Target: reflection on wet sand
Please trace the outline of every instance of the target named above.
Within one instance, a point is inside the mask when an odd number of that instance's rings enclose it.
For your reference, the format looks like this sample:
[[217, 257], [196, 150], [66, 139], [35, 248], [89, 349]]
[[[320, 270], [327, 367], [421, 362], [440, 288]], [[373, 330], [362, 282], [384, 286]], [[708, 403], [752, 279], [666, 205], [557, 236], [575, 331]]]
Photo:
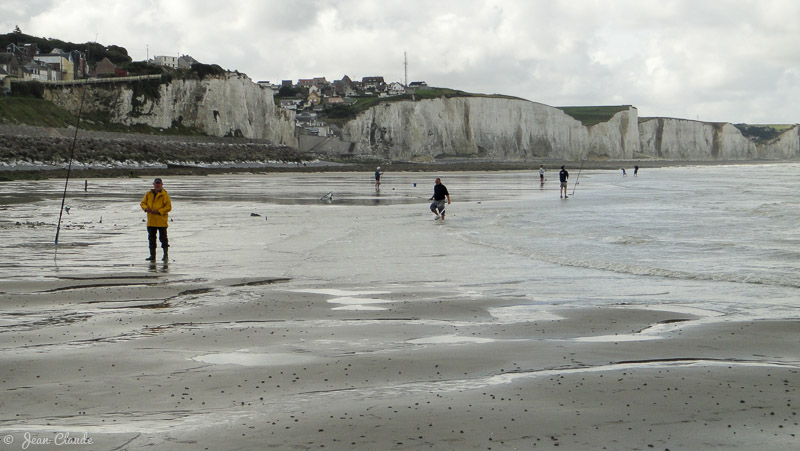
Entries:
[[[604, 239], [594, 226], [573, 234], [563, 230], [599, 207], [576, 196], [568, 206], [546, 204], [554, 192], [518, 189], [529, 175], [448, 175], [448, 189], [456, 194], [445, 225], [430, 220], [428, 174], [387, 175], [379, 198], [369, 180], [350, 175], [177, 178], [170, 181], [174, 222], [170, 224], [170, 262], [145, 262], [146, 238], [136, 197], [143, 180], [98, 181], [89, 185], [105, 194], [75, 199], [55, 259], [51, 226], [18, 227], [15, 222], [53, 224], [54, 213], [43, 200], [58, 189], [44, 182], [9, 187], [13, 197], [32, 189], [31, 203], [13, 203], [0, 219], [0, 384], [2, 433], [21, 441], [25, 432], [44, 438], [58, 432], [90, 435], [96, 449], [310, 449], [535, 449], [697, 449], [702, 447], [792, 449], [797, 445], [796, 395], [800, 380], [799, 321], [779, 310], [794, 291], [760, 284], [717, 283], [712, 277], [687, 281], [580, 266], [576, 260], [601, 260], [608, 253], [585, 251], [596, 245], [624, 248], [654, 246], [653, 240]], [[628, 236], [645, 236], [629, 228], [652, 226], [648, 218], [636, 226], [628, 216], [620, 221]], [[550, 246], [576, 237], [577, 246], [552, 251]], [[334, 192], [330, 204], [319, 197]]]

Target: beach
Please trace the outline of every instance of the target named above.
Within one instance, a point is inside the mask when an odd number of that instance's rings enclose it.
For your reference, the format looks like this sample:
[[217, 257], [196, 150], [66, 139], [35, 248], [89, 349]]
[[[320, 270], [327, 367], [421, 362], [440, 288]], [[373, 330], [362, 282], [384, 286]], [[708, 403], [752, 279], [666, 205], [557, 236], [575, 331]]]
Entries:
[[[58, 243], [54, 243], [64, 180], [6, 181], [0, 201], [0, 338], [1, 434], [5, 449], [285, 449], [768, 449], [797, 449], [800, 340], [797, 209], [795, 165], [651, 168], [623, 178], [619, 171], [571, 170], [568, 200], [558, 198], [557, 170], [551, 168], [542, 187], [534, 171], [420, 173], [387, 171], [376, 194], [368, 172], [240, 174], [164, 177], [164, 187], [172, 197], [170, 262], [146, 262], [146, 230], [138, 203], [153, 180], [146, 178], [75, 180], [69, 183]], [[428, 208], [434, 177], [439, 175], [453, 197], [445, 221], [435, 221]], [[775, 175], [762, 183], [742, 184], [764, 172]]]

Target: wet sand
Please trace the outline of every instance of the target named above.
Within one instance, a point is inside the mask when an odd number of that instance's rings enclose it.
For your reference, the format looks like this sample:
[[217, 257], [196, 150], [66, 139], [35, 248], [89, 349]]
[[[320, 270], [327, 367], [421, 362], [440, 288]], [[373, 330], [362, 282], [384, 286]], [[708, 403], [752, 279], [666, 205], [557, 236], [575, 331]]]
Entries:
[[[53, 231], [63, 183], [37, 182], [11, 185], [0, 211], [0, 363], [0, 436], [3, 450], [43, 450], [72, 439], [67, 449], [121, 450], [316, 449], [402, 450], [407, 449], [561, 449], [576, 450], [798, 449], [800, 321], [796, 315], [766, 314], [763, 310], [795, 301], [796, 288], [640, 276], [578, 268], [569, 261], [542, 262], [524, 252], [474, 243], [465, 231], [486, 230], [508, 210], [548, 211], [556, 225], [587, 212], [583, 197], [559, 200], [554, 182], [546, 190], [512, 191], [521, 199], [512, 202], [501, 195], [528, 178], [528, 173], [497, 180], [473, 174], [446, 174], [458, 190], [445, 225], [427, 212], [428, 175], [394, 174], [382, 196], [375, 195], [369, 175], [354, 183], [359, 175], [167, 178], [174, 201], [171, 263], [144, 263], [145, 235], [139, 203], [142, 180], [93, 180], [86, 195], [82, 183], [73, 188], [57, 254], [53, 255]], [[321, 203], [319, 195], [335, 190], [336, 203]], [[757, 296], [776, 298], [759, 304]]]
[[[789, 449], [798, 447], [799, 320], [707, 322], [689, 312], [653, 310], [627, 306], [584, 308], [544, 305], [518, 312], [508, 299], [469, 298], [459, 294], [398, 286], [388, 291], [352, 286], [317, 287], [282, 277], [203, 279], [167, 272], [160, 262], [149, 271], [122, 271], [104, 276], [26, 278], [2, 282], [1, 427], [7, 449], [20, 449], [25, 440], [56, 440], [66, 434], [76, 443], [68, 449], [422, 449]], [[51, 444], [32, 444], [26, 449], [50, 449]]]

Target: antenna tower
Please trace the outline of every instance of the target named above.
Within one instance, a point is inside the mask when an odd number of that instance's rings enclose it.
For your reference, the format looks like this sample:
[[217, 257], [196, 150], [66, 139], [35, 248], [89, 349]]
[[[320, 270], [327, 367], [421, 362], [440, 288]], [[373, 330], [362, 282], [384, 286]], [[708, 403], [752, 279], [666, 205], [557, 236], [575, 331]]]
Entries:
[[408, 69], [407, 52], [404, 51], [404, 77], [405, 75], [404, 82], [404, 87], [408, 88]]

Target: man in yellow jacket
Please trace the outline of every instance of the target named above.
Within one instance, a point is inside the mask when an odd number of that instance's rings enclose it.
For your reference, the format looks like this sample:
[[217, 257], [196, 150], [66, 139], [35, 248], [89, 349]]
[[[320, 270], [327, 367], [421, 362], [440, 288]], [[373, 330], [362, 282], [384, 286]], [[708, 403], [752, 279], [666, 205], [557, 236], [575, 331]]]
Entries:
[[147, 192], [143, 198], [140, 205], [143, 211], [147, 213], [147, 226], [150, 255], [146, 260], [151, 261], [155, 261], [156, 245], [156, 235], [158, 232], [163, 251], [163, 261], [168, 261], [168, 247], [169, 247], [167, 234], [168, 220], [168, 214], [171, 210], [171, 201], [169, 195], [163, 188], [163, 183], [161, 178], [156, 178], [153, 183], [153, 189]]

